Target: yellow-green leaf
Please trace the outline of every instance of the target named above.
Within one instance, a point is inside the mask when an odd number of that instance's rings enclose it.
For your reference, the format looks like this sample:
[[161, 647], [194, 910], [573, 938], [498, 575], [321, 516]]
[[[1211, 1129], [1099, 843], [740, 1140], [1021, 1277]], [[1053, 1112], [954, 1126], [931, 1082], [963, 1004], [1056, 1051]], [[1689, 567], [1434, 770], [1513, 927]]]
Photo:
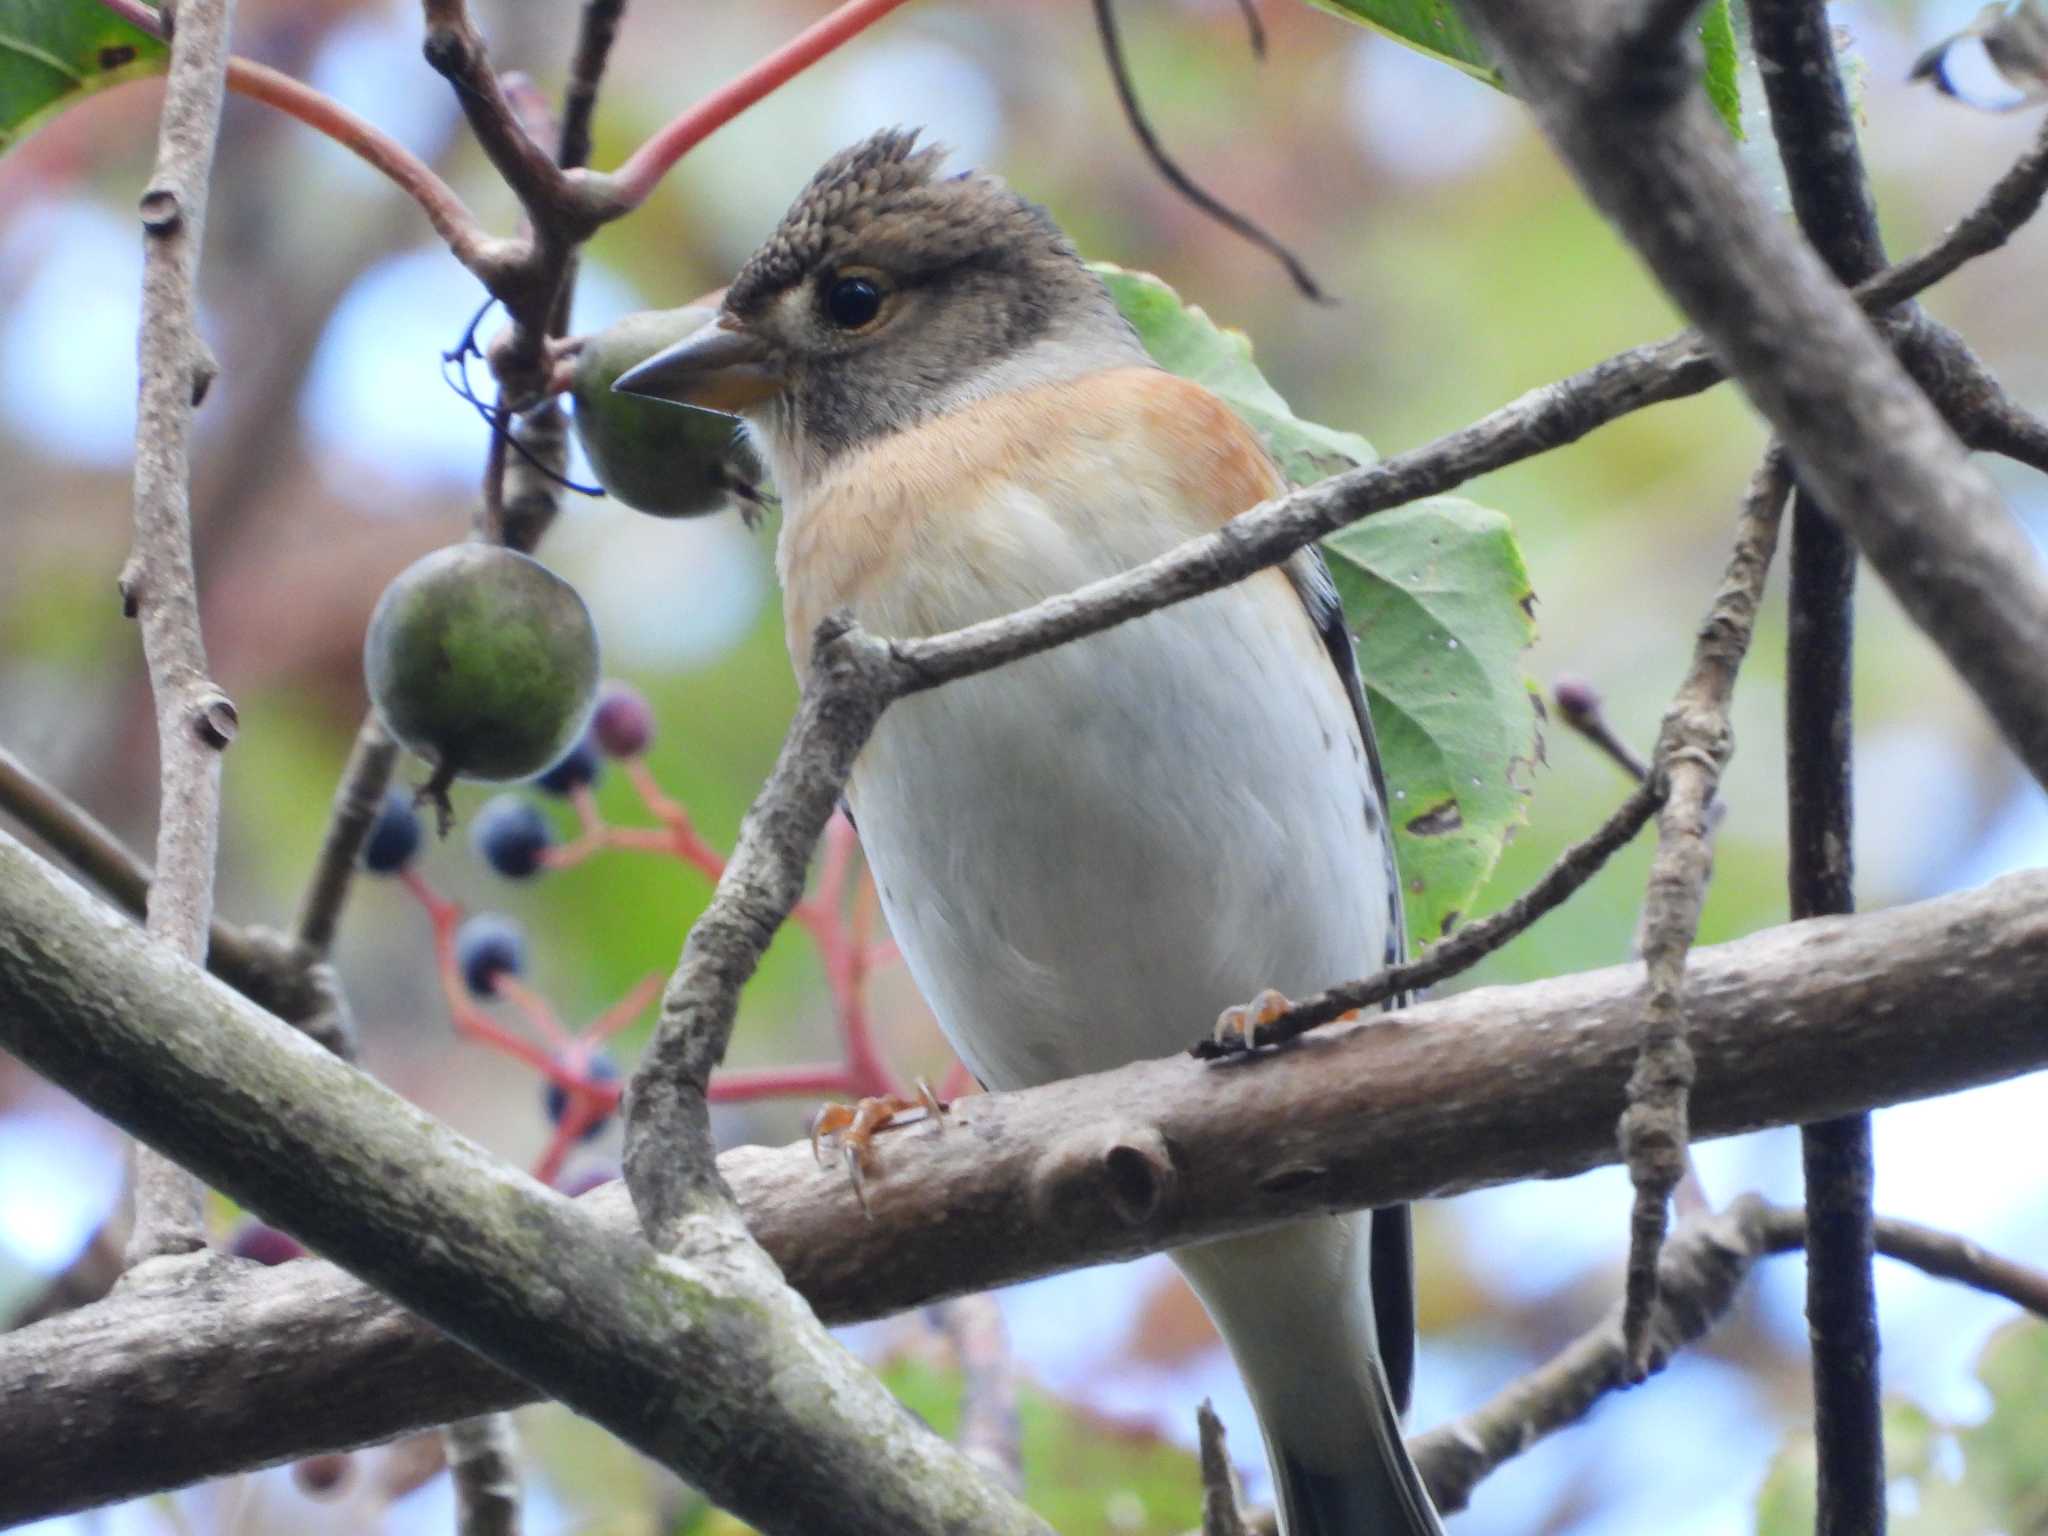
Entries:
[[43, 119], [85, 95], [140, 75], [160, 72], [166, 67], [168, 45], [113, 14], [94, 0], [6, 0], [0, 7], [0, 154], [9, 149]]
[[[1504, 77], [1450, 0], [1307, 0], [1312, 5], [1382, 33], [1426, 55], [1449, 64], [1497, 88], [1507, 89]], [[1742, 138], [1736, 45], [1729, 0], [1714, 0], [1703, 12], [1697, 28], [1705, 53], [1703, 85], [1731, 133]]]
[[[1392, 799], [1390, 808], [1411, 936], [1425, 942], [1441, 935], [1472, 903], [1522, 816], [1531, 773], [1541, 747], [1535, 712], [1519, 659], [1533, 636], [1530, 583], [1506, 517], [1463, 501], [1442, 498], [1377, 516], [1323, 541], [1354, 634]], [[1214, 322], [1156, 277], [1099, 264], [1095, 268], [1159, 365], [1212, 389], [1252, 426], [1291, 482], [1304, 485], [1375, 460], [1363, 436], [1300, 419], [1257, 369], [1247, 337]]]

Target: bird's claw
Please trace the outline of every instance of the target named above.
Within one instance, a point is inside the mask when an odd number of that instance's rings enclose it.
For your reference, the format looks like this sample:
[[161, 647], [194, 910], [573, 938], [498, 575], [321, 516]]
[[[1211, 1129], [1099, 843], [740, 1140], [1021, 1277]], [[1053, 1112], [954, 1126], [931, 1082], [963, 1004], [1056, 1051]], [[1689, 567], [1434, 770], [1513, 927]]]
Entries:
[[870, 1215], [864, 1182], [871, 1162], [873, 1137], [900, 1113], [921, 1108], [936, 1125], [942, 1125], [946, 1109], [926, 1080], [919, 1078], [914, 1097], [895, 1094], [863, 1098], [853, 1105], [826, 1103], [815, 1112], [809, 1128], [810, 1145], [819, 1167], [827, 1166], [826, 1141], [835, 1143], [863, 1213]]
[[1249, 1003], [1225, 1008], [1217, 1017], [1213, 1037], [1216, 1046], [1221, 1049], [1250, 1051], [1256, 1048], [1258, 1031], [1277, 1021], [1291, 1009], [1293, 1003], [1279, 991], [1270, 988], [1260, 991]]

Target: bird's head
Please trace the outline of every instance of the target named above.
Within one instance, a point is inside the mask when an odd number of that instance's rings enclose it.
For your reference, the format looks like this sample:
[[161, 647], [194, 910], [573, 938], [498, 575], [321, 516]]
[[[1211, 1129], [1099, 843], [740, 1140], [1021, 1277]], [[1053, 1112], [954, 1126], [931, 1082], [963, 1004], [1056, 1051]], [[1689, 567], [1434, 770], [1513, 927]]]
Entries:
[[1101, 284], [1047, 213], [984, 173], [937, 174], [943, 150], [917, 143], [915, 131], [886, 130], [834, 156], [817, 172], [767, 241], [747, 260], [727, 290], [717, 323], [624, 374], [616, 388], [742, 416], [749, 422], [785, 497], [839, 454], [966, 402], [1008, 389], [1144, 359], [1142, 348]]

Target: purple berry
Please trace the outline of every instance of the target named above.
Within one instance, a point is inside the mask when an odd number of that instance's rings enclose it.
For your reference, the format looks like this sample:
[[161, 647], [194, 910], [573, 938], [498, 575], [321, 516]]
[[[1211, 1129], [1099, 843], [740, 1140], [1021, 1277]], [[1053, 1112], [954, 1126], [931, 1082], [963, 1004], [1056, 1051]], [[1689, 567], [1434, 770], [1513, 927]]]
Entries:
[[[550, 1079], [545, 1090], [545, 1107], [550, 1123], [559, 1126], [568, 1113], [569, 1095], [563, 1085]], [[607, 1055], [600, 1053], [591, 1057], [583, 1066], [582, 1075], [589, 1081], [603, 1083], [617, 1081], [619, 1074], [616, 1066]], [[593, 1139], [601, 1132], [610, 1116], [602, 1114], [583, 1131], [582, 1139], [586, 1141]]]
[[252, 1220], [243, 1224], [235, 1233], [230, 1244], [230, 1252], [237, 1257], [253, 1260], [267, 1266], [275, 1266], [305, 1257], [306, 1249], [290, 1235], [261, 1222]]
[[591, 733], [605, 754], [615, 758], [630, 758], [642, 754], [650, 744], [654, 729], [653, 713], [645, 698], [629, 684], [609, 681], [602, 689], [593, 719]]
[[321, 1454], [301, 1459], [292, 1466], [293, 1481], [302, 1493], [314, 1498], [328, 1498], [338, 1496], [351, 1476], [353, 1465], [352, 1455], [345, 1452]]
[[602, 761], [592, 732], [586, 732], [564, 757], [535, 780], [536, 786], [549, 794], [567, 796], [576, 788], [592, 784], [598, 777]]
[[506, 917], [486, 913], [469, 917], [459, 928], [456, 937], [456, 956], [457, 964], [471, 993], [481, 998], [494, 995], [499, 977], [504, 975], [520, 976], [526, 965], [524, 936], [519, 927]]
[[411, 796], [401, 789], [393, 788], [387, 792], [364, 843], [361, 858], [366, 871], [381, 875], [400, 874], [415, 856], [422, 838], [421, 826], [412, 804]]
[[541, 857], [553, 840], [551, 829], [538, 807], [517, 794], [506, 793], [494, 797], [479, 811], [471, 826], [472, 851], [502, 876], [516, 880], [531, 877], [542, 867]]
[[1561, 676], [1553, 684], [1553, 696], [1560, 710], [1568, 720], [1589, 719], [1599, 712], [1601, 701], [1599, 693], [1589, 681], [1575, 676]]

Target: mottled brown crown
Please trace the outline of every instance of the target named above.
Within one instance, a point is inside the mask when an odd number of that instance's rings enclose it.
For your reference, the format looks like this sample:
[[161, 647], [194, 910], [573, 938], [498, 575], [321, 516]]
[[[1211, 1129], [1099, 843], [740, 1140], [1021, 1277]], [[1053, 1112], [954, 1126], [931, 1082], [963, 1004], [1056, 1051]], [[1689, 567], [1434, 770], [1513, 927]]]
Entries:
[[1080, 260], [1050, 217], [992, 177], [970, 172], [941, 179], [936, 173], [946, 151], [940, 145], [917, 143], [917, 129], [885, 129], [832, 157], [815, 174], [766, 243], [743, 265], [727, 292], [726, 308], [743, 317], [759, 310], [771, 297], [819, 269], [848, 262], [871, 264], [906, 280], [972, 259], [1002, 265], [1049, 256]]

